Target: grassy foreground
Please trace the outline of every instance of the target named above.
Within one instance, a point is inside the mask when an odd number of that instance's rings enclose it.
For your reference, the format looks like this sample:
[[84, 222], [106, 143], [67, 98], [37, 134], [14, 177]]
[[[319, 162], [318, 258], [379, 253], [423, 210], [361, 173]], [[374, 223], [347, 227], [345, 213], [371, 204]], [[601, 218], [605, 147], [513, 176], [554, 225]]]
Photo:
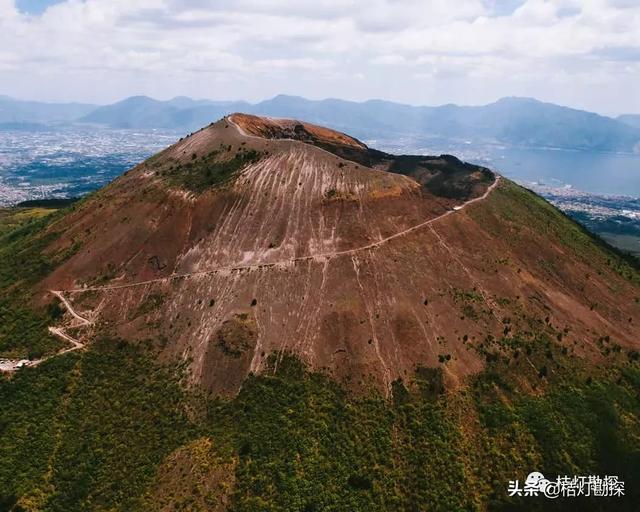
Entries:
[[58, 238], [60, 233], [55, 222], [60, 219], [68, 209], [45, 208], [36, 207], [0, 209], [0, 358], [23, 358], [36, 359], [56, 351], [64, 345], [61, 341], [49, 334], [47, 327], [53, 324], [62, 313], [56, 302], [52, 299], [51, 303], [42, 307], [35, 306], [32, 294], [32, 286], [48, 275], [51, 271], [70, 257], [81, 247], [81, 241], [77, 240], [70, 246], [54, 252], [47, 251], [48, 246]]
[[[278, 371], [250, 377], [234, 400], [210, 399], [185, 390], [182, 371], [158, 366], [150, 355], [126, 343], [103, 339], [82, 355], [71, 354], [50, 360], [40, 367], [22, 369], [10, 380], [0, 380], [0, 510], [136, 510], [335, 511], [478, 510], [560, 510], [577, 505], [582, 510], [634, 510], [640, 495], [640, 367], [631, 359], [597, 372], [560, 359], [566, 371], [550, 380], [541, 377], [535, 393], [525, 393], [514, 384], [505, 361], [493, 362], [463, 390], [444, 392], [441, 369], [420, 369], [411, 382], [396, 382], [390, 399], [374, 394], [355, 397], [321, 374], [309, 372], [297, 359], [287, 356], [277, 365]], [[552, 501], [542, 498], [508, 499], [508, 480], [521, 479], [535, 469], [554, 479], [556, 475], [617, 475], [626, 482], [627, 498]]]

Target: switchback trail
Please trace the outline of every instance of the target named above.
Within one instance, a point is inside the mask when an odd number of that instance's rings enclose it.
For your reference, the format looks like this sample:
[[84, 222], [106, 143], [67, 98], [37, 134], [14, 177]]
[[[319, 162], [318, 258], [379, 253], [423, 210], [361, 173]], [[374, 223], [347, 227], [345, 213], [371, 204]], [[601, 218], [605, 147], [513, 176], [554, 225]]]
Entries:
[[76, 313], [74, 309], [63, 295], [64, 292], [51, 290], [50, 293], [51, 293], [60, 299], [60, 300], [65, 307], [74, 318], [77, 319], [80, 325], [90, 325], [92, 322]]
[[[54, 354], [43, 358], [32, 360], [25, 359], [21, 360], [10, 360], [0, 359], [0, 372], [12, 372], [24, 366], [30, 367], [34, 367], [54, 357], [78, 350], [83, 349], [85, 345], [83, 343], [67, 334], [63, 327], [54, 327], [50, 326], [48, 329], [50, 333], [66, 342], [71, 344], [71, 346], [60, 350]], [[61, 291], [57, 291], [51, 290], [50, 293], [56, 296], [77, 322], [73, 327], [90, 325], [92, 322], [77, 313], [66, 299]]]

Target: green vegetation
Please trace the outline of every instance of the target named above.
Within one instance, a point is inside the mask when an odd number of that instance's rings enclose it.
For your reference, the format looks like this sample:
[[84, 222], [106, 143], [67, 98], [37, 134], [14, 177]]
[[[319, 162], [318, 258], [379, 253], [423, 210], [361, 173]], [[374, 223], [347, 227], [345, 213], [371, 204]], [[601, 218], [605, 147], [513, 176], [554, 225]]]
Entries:
[[[640, 261], [633, 256], [622, 252], [611, 246], [563, 213], [538, 195], [503, 178], [500, 185], [490, 200], [483, 202], [483, 208], [469, 208], [470, 215], [476, 219], [483, 227], [512, 245], [526, 242], [528, 251], [535, 249], [535, 239], [539, 238], [541, 244], [546, 244], [550, 240], [557, 240], [570, 250], [579, 258], [590, 266], [597, 269], [606, 269], [637, 285], [640, 285]], [[558, 273], [557, 269], [553, 262], [538, 258], [538, 263], [551, 273]]]
[[[461, 200], [466, 200], [472, 197], [477, 190], [478, 185], [489, 185], [495, 180], [494, 174], [488, 169], [461, 161], [452, 155], [443, 155], [436, 157], [413, 155], [407, 155], [393, 156], [389, 155], [386, 157], [392, 161], [389, 171], [409, 176], [414, 178], [432, 193], [438, 196]], [[374, 150], [369, 153], [379, 153]]]
[[545, 510], [562, 509], [568, 502], [530, 498], [510, 499], [506, 492], [509, 479], [523, 479], [535, 469], [554, 479], [557, 475], [616, 474], [626, 482], [628, 498], [575, 500], [581, 510], [633, 510], [640, 490], [640, 366], [631, 359], [597, 371], [552, 347], [553, 358], [536, 349], [527, 356], [535, 367], [548, 366], [547, 376], [499, 356], [463, 390], [445, 391], [442, 368], [418, 368], [412, 380], [395, 380], [390, 400], [374, 392], [354, 397], [325, 375], [309, 372], [298, 359], [282, 354], [263, 376], [250, 376], [235, 399], [208, 399], [183, 390], [180, 373], [157, 365], [151, 355], [123, 342], [98, 340], [86, 354], [58, 357], [37, 368], [21, 369], [13, 380], [0, 382], [0, 399], [4, 410], [0, 427], [0, 498], [5, 505], [18, 502], [22, 510], [154, 510], [161, 503], [182, 504], [173, 510], [222, 510], [214, 506], [224, 501], [232, 511], [383, 510]]
[[12, 293], [0, 299], [0, 357], [11, 358], [22, 358], [37, 359], [46, 354], [54, 352], [63, 346], [62, 342], [48, 333], [47, 327], [52, 325], [52, 318], [48, 316], [46, 311], [38, 311], [26, 304], [24, 298], [17, 293]]
[[324, 197], [329, 200], [336, 198], [336, 197], [338, 194], [337, 190], [334, 188], [333, 188], [326, 190], [326, 192], [324, 193]]
[[263, 156], [260, 152], [242, 147], [232, 156], [228, 155], [228, 151], [219, 150], [213, 151], [199, 158], [197, 154], [192, 155], [190, 160], [185, 164], [177, 163], [165, 170], [158, 171], [161, 175], [166, 176], [173, 185], [183, 187], [194, 192], [200, 193], [210, 188], [224, 183], [233, 178], [236, 173], [245, 167], [260, 160]]
[[128, 510], [149, 482], [152, 471], [167, 455], [192, 435], [186, 415], [184, 395], [175, 377], [168, 370], [154, 366], [150, 358], [129, 345], [108, 340], [97, 340], [95, 348], [81, 360], [74, 392], [69, 398], [60, 433], [61, 447], [52, 459], [55, 469], [50, 482], [54, 490], [48, 501], [48, 509], [64, 511], [79, 509], [87, 510], [108, 509], [116, 503], [120, 509]]
[[50, 215], [54, 211], [48, 208], [32, 207], [34, 208], [0, 208], [0, 237], [8, 233], [26, 225], [34, 221]]
[[78, 250], [79, 242], [59, 252], [47, 254], [44, 250], [60, 235], [50, 227], [61, 213], [43, 209], [28, 210], [18, 208], [4, 211], [0, 218], [0, 357], [26, 357], [35, 358], [54, 351], [62, 345], [60, 341], [48, 334], [47, 327], [51, 323], [55, 308], [35, 309], [32, 303], [29, 287], [43, 278], [54, 268]]
[[475, 288], [471, 290], [464, 290], [456, 288], [453, 288], [450, 293], [454, 301], [459, 307], [462, 314], [462, 319], [467, 318], [477, 320], [481, 314], [489, 314], [488, 310], [482, 309], [485, 304], [485, 300], [481, 293]]
[[5, 507], [17, 501], [22, 510], [107, 510], [115, 506], [120, 510], [130, 510], [153, 477], [155, 468], [173, 450], [195, 435], [186, 414], [186, 398], [178, 383], [178, 375], [153, 364], [149, 357], [130, 345], [108, 340], [99, 340], [91, 351], [81, 357], [71, 354], [54, 358], [38, 367], [19, 370], [13, 379], [0, 381], [0, 399], [3, 409], [0, 426], [0, 501]]
[[[53, 267], [53, 260], [42, 253], [46, 246], [55, 240], [58, 235], [54, 232], [47, 232], [46, 228], [50, 225], [53, 215], [41, 216], [43, 217], [33, 216], [30, 220], [11, 227], [4, 233], [0, 239], [1, 264], [0, 269], [0, 287], [5, 289], [17, 283], [31, 284], [47, 274]], [[9, 221], [11, 217], [3, 219]]]
[[60, 427], [59, 412], [63, 405], [71, 383], [73, 371], [77, 363], [77, 358], [73, 353], [66, 356], [51, 359], [35, 369], [25, 369], [20, 371], [10, 380], [0, 378], [0, 510], [8, 510], [22, 496], [34, 495], [36, 490], [41, 486], [49, 470], [49, 460], [55, 448]]
[[[572, 500], [570, 504], [581, 510], [633, 510], [640, 495], [637, 484], [640, 473], [640, 443], [637, 436], [640, 429], [640, 403], [638, 399], [639, 368], [624, 368], [616, 379], [612, 376], [564, 379], [549, 388], [543, 396], [519, 395], [518, 391], [494, 369], [483, 374], [475, 383], [474, 398], [480, 414], [480, 421], [486, 431], [483, 441], [485, 449], [499, 457], [486, 466], [490, 480], [501, 481], [508, 476], [504, 469], [511, 466], [511, 473], [524, 478], [527, 468], [536, 467], [546, 475], [619, 475], [626, 483], [626, 498]], [[569, 503], [565, 501], [552, 502], [542, 500], [533, 506], [526, 497], [510, 504], [510, 510], [564, 510]], [[529, 462], [519, 465], [520, 458], [527, 458]]]

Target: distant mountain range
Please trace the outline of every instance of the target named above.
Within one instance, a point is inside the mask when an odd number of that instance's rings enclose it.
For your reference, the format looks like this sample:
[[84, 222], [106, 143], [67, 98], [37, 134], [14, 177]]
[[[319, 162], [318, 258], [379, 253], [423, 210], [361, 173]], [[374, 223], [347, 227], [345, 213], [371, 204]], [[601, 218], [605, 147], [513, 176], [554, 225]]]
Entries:
[[7, 96], [0, 95], [0, 124], [5, 125], [28, 125], [73, 122], [95, 110], [99, 105], [78, 103], [46, 103], [34, 101], [26, 101], [14, 99]]
[[195, 100], [185, 97], [179, 97], [166, 101], [160, 101], [144, 96], [134, 96], [114, 104], [101, 107], [80, 118], [80, 122], [104, 125], [114, 128], [162, 128], [188, 130], [196, 130], [234, 111], [248, 111], [255, 107], [245, 102], [220, 102], [205, 100]]
[[58, 124], [62, 123], [91, 124], [115, 128], [157, 128], [194, 131], [232, 112], [241, 112], [278, 117], [292, 117], [328, 126], [366, 139], [411, 136], [430, 137], [476, 143], [495, 143], [519, 146], [608, 151], [640, 152], [640, 116], [626, 115], [615, 119], [588, 112], [542, 102], [529, 98], [507, 97], [485, 106], [460, 106], [451, 104], [435, 107], [407, 105], [378, 100], [373, 100], [360, 103], [336, 99], [310, 100], [300, 97], [280, 95], [272, 99], [253, 104], [242, 101], [211, 101], [179, 97], [166, 101], [160, 101], [144, 96], [135, 96], [110, 105], [102, 106], [75, 103], [65, 104], [52, 104], [12, 100], [5, 96], [0, 96], [0, 127], [34, 129], [34, 124]]

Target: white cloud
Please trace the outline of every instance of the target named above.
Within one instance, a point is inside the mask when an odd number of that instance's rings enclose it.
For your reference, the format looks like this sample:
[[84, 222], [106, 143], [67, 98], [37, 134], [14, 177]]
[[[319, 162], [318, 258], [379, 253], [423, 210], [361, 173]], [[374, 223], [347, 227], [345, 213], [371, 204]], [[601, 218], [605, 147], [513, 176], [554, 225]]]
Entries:
[[355, 0], [164, 0], [66, 0], [50, 7], [40, 17], [20, 14], [12, 0], [0, 0], [0, 93], [53, 100], [68, 99], [110, 101], [127, 94], [144, 93], [164, 97], [182, 94], [204, 97], [258, 99], [282, 92], [318, 97], [383, 98], [413, 103], [433, 104], [446, 102], [483, 103], [508, 94], [529, 95], [607, 112], [640, 109], [640, 95], [637, 91], [640, 43], [640, 2], [625, 0], [451, 0], [370, 0], [365, 6]]

